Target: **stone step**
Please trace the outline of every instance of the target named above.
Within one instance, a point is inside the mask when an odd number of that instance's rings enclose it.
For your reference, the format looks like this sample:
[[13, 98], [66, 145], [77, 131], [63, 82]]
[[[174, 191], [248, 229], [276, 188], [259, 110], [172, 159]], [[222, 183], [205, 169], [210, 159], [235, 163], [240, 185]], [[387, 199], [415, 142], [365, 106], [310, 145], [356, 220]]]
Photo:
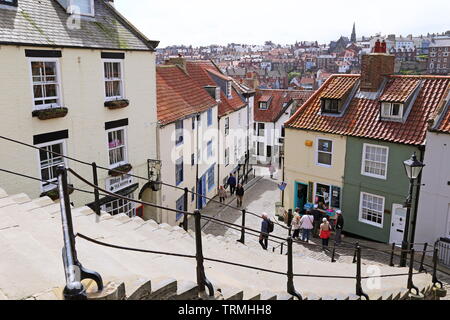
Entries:
[[229, 287], [221, 287], [220, 290], [225, 301], [226, 300], [243, 300], [244, 294], [242, 289], [235, 288]]
[[177, 294], [171, 298], [169, 299], [174, 300], [199, 300], [198, 284], [192, 281], [178, 281], [177, 286]]

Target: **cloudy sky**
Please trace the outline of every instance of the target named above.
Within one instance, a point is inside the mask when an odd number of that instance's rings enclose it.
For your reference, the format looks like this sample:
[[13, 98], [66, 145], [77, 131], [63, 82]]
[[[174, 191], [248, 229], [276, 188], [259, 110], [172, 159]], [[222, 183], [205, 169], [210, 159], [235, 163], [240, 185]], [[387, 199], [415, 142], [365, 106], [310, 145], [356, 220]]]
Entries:
[[372, 1], [352, 0], [315, 0], [311, 1], [299, 0], [181, 0], [115, 0], [116, 8], [151, 39], [162, 41], [160, 47], [181, 44], [197, 46], [201, 45], [234, 43], [261, 44], [268, 40], [282, 44], [293, 43], [298, 40], [316, 40], [320, 42], [328, 42], [336, 39], [341, 35], [350, 36], [352, 26], [355, 21], [358, 36], [378, 33], [403, 35], [439, 32], [450, 30], [450, 0], [376, 0]]

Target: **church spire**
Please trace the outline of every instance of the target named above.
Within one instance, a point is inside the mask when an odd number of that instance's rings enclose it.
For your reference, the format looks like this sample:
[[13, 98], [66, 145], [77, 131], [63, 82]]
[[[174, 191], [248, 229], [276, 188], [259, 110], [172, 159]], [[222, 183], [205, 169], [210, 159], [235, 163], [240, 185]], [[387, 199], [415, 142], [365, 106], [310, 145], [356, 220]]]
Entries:
[[352, 43], [356, 43], [357, 39], [356, 41], [356, 31], [355, 22], [353, 25], [353, 28], [351, 36], [351, 41]]

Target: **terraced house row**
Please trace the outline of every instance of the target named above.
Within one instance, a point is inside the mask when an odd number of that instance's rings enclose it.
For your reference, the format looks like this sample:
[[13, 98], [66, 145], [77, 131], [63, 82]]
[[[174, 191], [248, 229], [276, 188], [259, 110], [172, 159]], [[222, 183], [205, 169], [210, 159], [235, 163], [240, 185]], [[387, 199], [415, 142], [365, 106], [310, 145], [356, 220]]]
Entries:
[[334, 75], [286, 122], [285, 179], [289, 183], [285, 192], [286, 206], [300, 207], [307, 203], [315, 203], [324, 209], [342, 209], [345, 219], [345, 231], [370, 239], [387, 243], [402, 243], [405, 228], [406, 210], [403, 205], [409, 189], [409, 181], [402, 163], [414, 153], [426, 166], [418, 180], [419, 186], [415, 187], [413, 196], [410, 241], [434, 243], [438, 238], [450, 236], [450, 178], [449, 157], [450, 139], [449, 132], [450, 77], [430, 76], [394, 76], [394, 57], [384, 52], [363, 55], [361, 75]]

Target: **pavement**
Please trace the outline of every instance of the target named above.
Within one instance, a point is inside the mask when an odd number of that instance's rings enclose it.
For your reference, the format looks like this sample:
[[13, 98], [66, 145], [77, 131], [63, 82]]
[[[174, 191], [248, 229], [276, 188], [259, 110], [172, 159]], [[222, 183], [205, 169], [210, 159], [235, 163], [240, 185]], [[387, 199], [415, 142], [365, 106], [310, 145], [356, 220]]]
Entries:
[[[288, 233], [283, 222], [279, 222], [275, 215], [275, 203], [280, 201], [280, 191], [278, 187], [281, 175], [280, 169], [271, 180], [268, 169], [264, 167], [256, 167], [256, 177], [245, 186], [246, 191], [244, 197], [243, 209], [237, 207], [236, 196], [228, 196], [225, 203], [231, 207], [211, 202], [202, 211], [202, 215], [213, 217], [238, 225], [242, 224], [242, 209], [258, 215], [246, 214], [246, 227], [260, 231], [261, 220], [260, 215], [264, 212], [268, 213], [274, 221], [278, 221], [271, 236], [277, 236], [284, 239], [288, 237]], [[362, 246], [362, 265], [387, 266], [390, 261], [390, 245], [344, 235], [342, 244], [336, 247], [334, 258], [337, 263], [352, 263], [354, 255], [354, 249], [357, 242]], [[330, 249], [323, 251], [321, 244], [321, 240], [313, 237], [308, 244], [301, 242], [294, 244], [293, 252], [295, 256], [312, 258], [318, 261], [332, 261], [333, 241], [330, 240]], [[240, 239], [241, 231], [231, 229], [223, 225], [211, 222], [204, 222], [202, 226], [205, 233], [217, 236], [224, 236], [230, 238]], [[446, 268], [441, 268], [442, 272], [437, 273], [438, 279], [444, 283], [444, 287], [450, 290], [450, 270]], [[245, 245], [260, 248], [258, 241], [258, 235], [254, 236], [245, 234]], [[286, 254], [286, 246], [281, 247], [279, 243], [269, 242], [269, 250], [281, 254]], [[417, 252], [414, 260], [419, 261], [422, 256], [422, 252]], [[394, 264], [398, 267], [399, 261], [398, 253], [394, 258]], [[430, 257], [426, 257], [425, 264], [432, 265]], [[430, 272], [432, 268], [425, 266], [426, 271]], [[419, 269], [419, 263], [415, 263], [415, 268]], [[450, 295], [442, 300], [450, 300]], [[374, 250], [364, 247], [371, 247], [379, 250]]]

